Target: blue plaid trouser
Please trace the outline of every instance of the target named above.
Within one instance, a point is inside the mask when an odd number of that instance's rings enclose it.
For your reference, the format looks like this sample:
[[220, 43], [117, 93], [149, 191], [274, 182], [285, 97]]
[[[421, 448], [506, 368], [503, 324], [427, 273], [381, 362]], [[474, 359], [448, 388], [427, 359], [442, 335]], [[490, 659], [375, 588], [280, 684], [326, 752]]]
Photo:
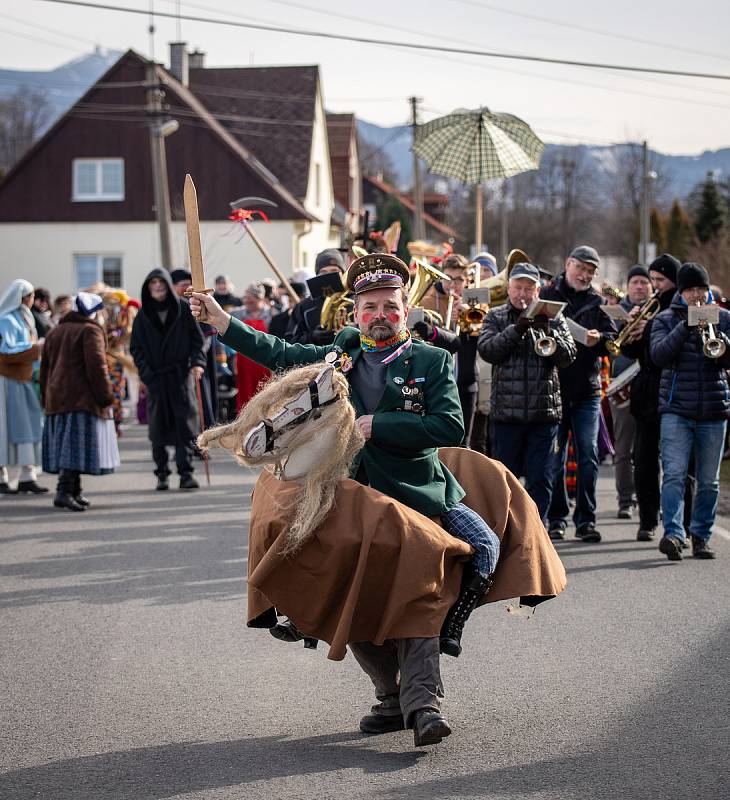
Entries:
[[492, 574], [496, 568], [500, 552], [500, 542], [498, 537], [478, 514], [464, 504], [460, 503], [441, 515], [443, 526], [451, 535], [466, 542], [475, 548], [474, 565], [478, 572], [485, 577]]

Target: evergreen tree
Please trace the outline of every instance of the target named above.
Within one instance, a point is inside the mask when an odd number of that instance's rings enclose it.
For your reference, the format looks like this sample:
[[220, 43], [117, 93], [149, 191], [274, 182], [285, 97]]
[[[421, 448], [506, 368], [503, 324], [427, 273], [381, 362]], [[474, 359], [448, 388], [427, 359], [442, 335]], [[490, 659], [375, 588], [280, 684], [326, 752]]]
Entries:
[[726, 208], [721, 193], [712, 173], [709, 171], [699, 193], [699, 199], [695, 214], [695, 230], [699, 241], [703, 243], [707, 242], [719, 234], [726, 224]]
[[650, 231], [649, 240], [655, 244], [657, 253], [665, 252], [667, 248], [667, 221], [658, 208], [652, 207], [650, 217]]
[[694, 237], [694, 230], [691, 219], [680, 203], [678, 199], [674, 199], [667, 221], [665, 250], [683, 262], [687, 260], [689, 251], [693, 243]]

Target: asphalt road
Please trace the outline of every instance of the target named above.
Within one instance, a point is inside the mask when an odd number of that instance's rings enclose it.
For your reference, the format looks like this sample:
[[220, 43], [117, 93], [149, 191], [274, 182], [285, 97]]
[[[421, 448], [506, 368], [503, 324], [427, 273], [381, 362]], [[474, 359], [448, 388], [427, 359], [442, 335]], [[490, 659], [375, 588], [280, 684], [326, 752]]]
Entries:
[[701, 800], [730, 797], [730, 534], [716, 535], [717, 561], [669, 563], [654, 546], [635, 542], [635, 524], [615, 520], [611, 469], [601, 476], [599, 522], [605, 541], [594, 546], [567, 540], [558, 546], [570, 575], [567, 592], [524, 619], [506, 612], [504, 602], [480, 610], [468, 625], [462, 658], [442, 660], [447, 714], [455, 733], [440, 745], [417, 752], [410, 731], [364, 739], [357, 722], [373, 701], [369, 683], [351, 657], [340, 663], [327, 661], [322, 647], [316, 652], [276, 641], [264, 631], [247, 630], [244, 623], [248, 499], [255, 477], [221, 453], [214, 454], [212, 487], [195, 493], [156, 493], [144, 429], [131, 428], [122, 441], [123, 468], [113, 476], [85, 480], [94, 509], [84, 514], [53, 510], [49, 498], [0, 496], [0, 798], [66, 800], [189, 798], [360, 798], [391, 800], [406, 798], [689, 798]]

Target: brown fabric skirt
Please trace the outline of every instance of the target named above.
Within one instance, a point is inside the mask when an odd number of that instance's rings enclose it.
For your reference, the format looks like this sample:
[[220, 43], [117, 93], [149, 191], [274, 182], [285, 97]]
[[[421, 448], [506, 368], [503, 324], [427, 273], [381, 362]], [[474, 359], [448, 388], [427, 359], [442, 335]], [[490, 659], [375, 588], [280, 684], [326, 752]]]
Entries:
[[[299, 485], [293, 481], [281, 481], [263, 470], [254, 489], [250, 525], [248, 565], [248, 625], [268, 625], [273, 617], [273, 608], [288, 616], [304, 634], [330, 643], [329, 659], [343, 660], [348, 642], [369, 641], [380, 644], [387, 639], [438, 636], [447, 612], [458, 596], [463, 565], [471, 557], [472, 547], [448, 534], [437, 522], [354, 480], [341, 480], [336, 493], [336, 506], [313, 536], [294, 556], [282, 556], [279, 552], [294, 512]], [[443, 448], [438, 455], [468, 493], [463, 502], [481, 515], [501, 539], [501, 553], [493, 587], [483, 602], [522, 597], [532, 603], [558, 595], [566, 586], [565, 570], [541, 522], [537, 509], [517, 479], [501, 464], [466, 448]]]

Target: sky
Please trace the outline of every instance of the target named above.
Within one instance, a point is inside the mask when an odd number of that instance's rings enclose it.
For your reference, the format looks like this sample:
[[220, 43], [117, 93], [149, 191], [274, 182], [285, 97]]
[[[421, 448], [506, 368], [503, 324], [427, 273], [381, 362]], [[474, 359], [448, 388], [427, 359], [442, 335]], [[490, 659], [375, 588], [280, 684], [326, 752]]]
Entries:
[[[206, 66], [320, 64], [326, 109], [333, 111], [353, 111], [361, 118], [384, 126], [407, 123], [410, 118], [409, 96], [418, 96], [421, 122], [460, 108], [486, 107], [523, 118], [547, 142], [599, 144], [647, 139], [652, 149], [666, 153], [690, 155], [730, 146], [730, 80], [664, 76], [478, 57], [455, 53], [414, 52], [386, 45], [353, 43], [260, 31], [157, 17], [154, 39], [154, 58], [168, 64], [168, 43], [179, 38], [206, 53]], [[416, 0], [354, 2], [350, 0], [194, 0], [102, 0], [122, 7], [202, 16], [353, 35], [385, 41], [412, 42], [596, 62], [730, 75], [730, 50], [726, 45], [730, 22], [730, 4], [725, 0], [614, 0], [610, 3], [587, 0], [493, 0], [441, 0], [437, 4]], [[98, 47], [117, 50], [132, 48], [151, 56], [148, 16], [54, 4], [40, 0], [0, 0], [0, 68], [49, 70]]]

